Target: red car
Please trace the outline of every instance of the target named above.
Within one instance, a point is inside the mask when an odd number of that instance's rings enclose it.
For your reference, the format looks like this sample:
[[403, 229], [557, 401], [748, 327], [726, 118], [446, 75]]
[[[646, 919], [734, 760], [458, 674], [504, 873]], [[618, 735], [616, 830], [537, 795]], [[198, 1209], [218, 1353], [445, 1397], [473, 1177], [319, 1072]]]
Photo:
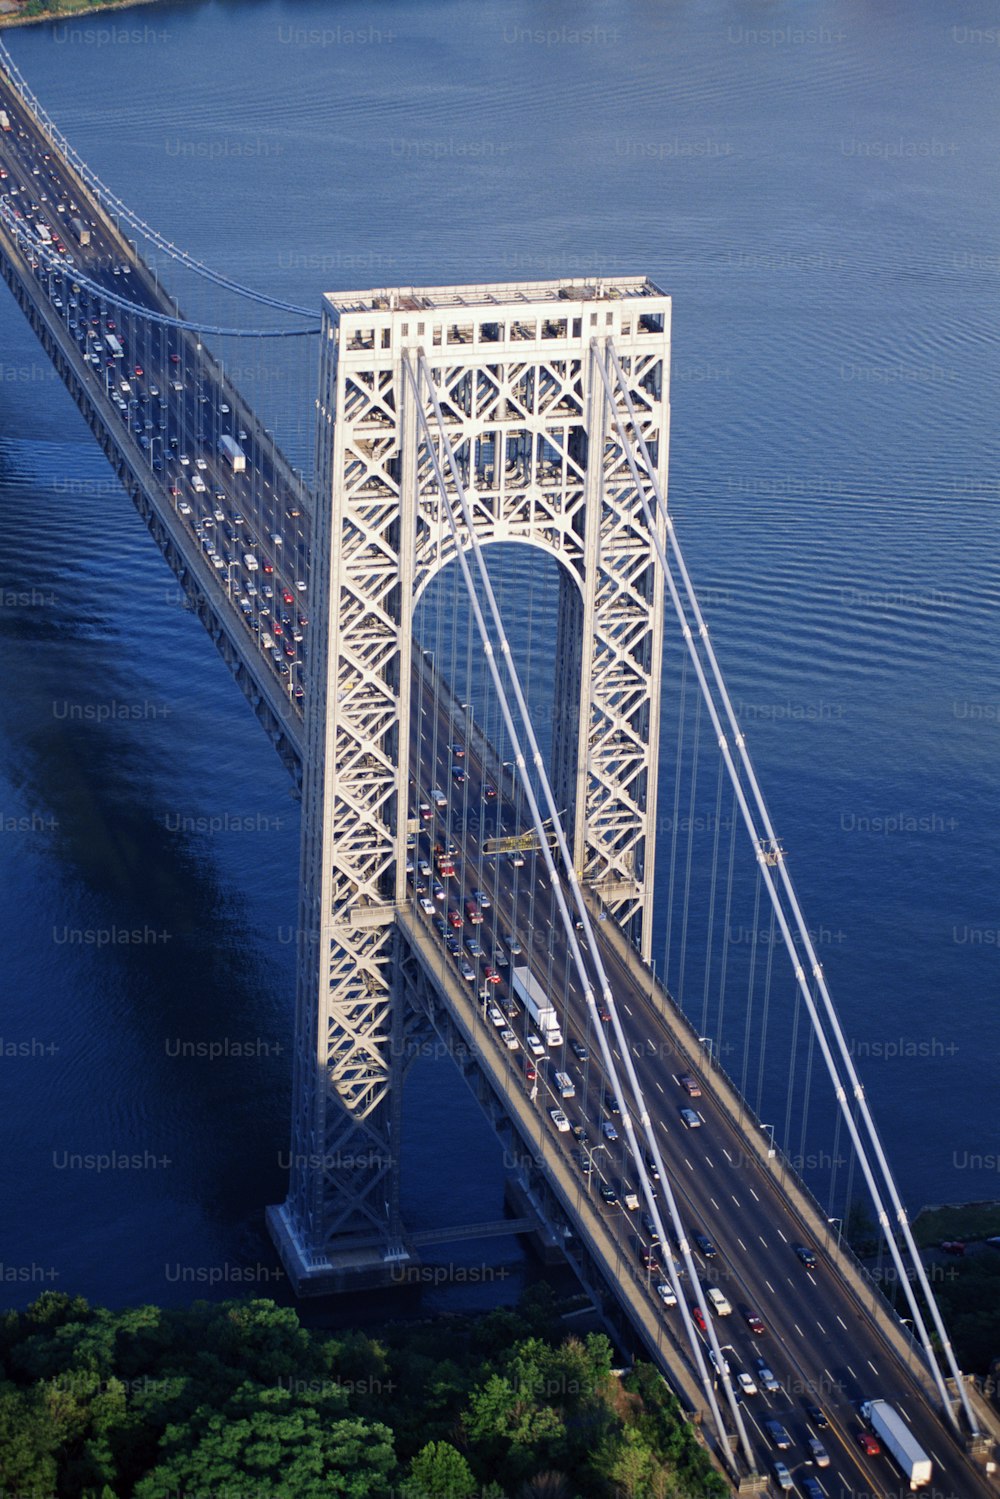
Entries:
[[692, 1317], [695, 1323], [702, 1332], [707, 1332], [705, 1320], [700, 1307], [696, 1305], [692, 1305], [691, 1310]]
[[142, 377], [144, 373], [143, 367], [137, 365], [134, 370], [136, 377]]
[[284, 603], [291, 605], [294, 601], [294, 596], [288, 589], [284, 589], [282, 595]]
[[487, 983], [496, 984], [500, 983], [500, 974], [490, 966], [486, 966], [484, 973], [484, 978]]
[[169, 355], [169, 361], [175, 365], [180, 363], [180, 356], [174, 352]]
[[858, 1434], [858, 1443], [866, 1454], [870, 1456], [880, 1455], [881, 1450], [880, 1445], [875, 1436], [865, 1430]]
[[750, 1330], [756, 1335], [761, 1335], [765, 1333], [766, 1329], [764, 1322], [758, 1315], [751, 1313], [746, 1313], [745, 1319]]
[[450, 908], [447, 914], [447, 918], [449, 926], [456, 930], [460, 929], [463, 924], [462, 918], [459, 912], [454, 908]]

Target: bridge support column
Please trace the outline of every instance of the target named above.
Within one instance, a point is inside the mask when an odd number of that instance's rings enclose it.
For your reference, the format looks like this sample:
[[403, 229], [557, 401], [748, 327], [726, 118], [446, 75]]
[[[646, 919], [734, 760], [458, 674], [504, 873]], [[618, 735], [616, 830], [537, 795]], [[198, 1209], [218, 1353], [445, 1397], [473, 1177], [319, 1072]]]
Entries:
[[[456, 522], [458, 495], [442, 492], [425, 425], [441, 409], [447, 438], [473, 498], [478, 541], [517, 541], [549, 551], [565, 569], [560, 675], [575, 678], [577, 711], [556, 725], [556, 783], [565, 789], [575, 861], [606, 910], [647, 954], [650, 940], [663, 582], [625, 457], [610, 434], [596, 361], [600, 340], [616, 340], [665, 490], [670, 301], [643, 277], [593, 285], [580, 281], [332, 294], [325, 299], [318, 408], [320, 479], [313, 535], [313, 635], [307, 682], [292, 1145], [288, 1200], [268, 1213], [271, 1232], [298, 1291], [389, 1281], [408, 1251], [399, 1208], [401, 1064], [406, 1048], [406, 1009], [399, 990], [396, 916], [408, 903], [405, 837], [421, 793], [410, 777], [415, 609], [423, 589], [470, 541]], [[423, 354], [437, 393], [417, 392], [411, 371]]]

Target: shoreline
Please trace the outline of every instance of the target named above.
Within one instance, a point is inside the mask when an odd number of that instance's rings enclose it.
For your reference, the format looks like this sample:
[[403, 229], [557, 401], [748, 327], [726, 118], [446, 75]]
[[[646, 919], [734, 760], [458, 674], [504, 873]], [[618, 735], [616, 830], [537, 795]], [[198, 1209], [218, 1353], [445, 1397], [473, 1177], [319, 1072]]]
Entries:
[[61, 8], [34, 15], [0, 13], [0, 30], [40, 24], [76, 21], [82, 18], [156, 4], [159, 0], [104, 0], [98, 5], [91, 5], [85, 0], [62, 0]]

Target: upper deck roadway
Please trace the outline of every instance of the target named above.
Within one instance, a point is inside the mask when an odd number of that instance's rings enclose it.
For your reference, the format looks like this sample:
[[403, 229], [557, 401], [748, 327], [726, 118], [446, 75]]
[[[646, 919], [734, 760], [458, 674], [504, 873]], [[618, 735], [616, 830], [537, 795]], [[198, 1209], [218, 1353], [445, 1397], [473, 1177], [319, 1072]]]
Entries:
[[[0, 99], [15, 128], [0, 135], [0, 192], [24, 225], [46, 224], [65, 246], [60, 275], [0, 224], [0, 261], [5, 277], [293, 772], [300, 761], [304, 657], [309, 635], [309, 512], [298, 482], [258, 420], [191, 332], [136, 322], [74, 280], [74, 269], [111, 293], [170, 316], [177, 310], [2, 77]], [[855, 1275], [842, 1274], [831, 1240], [778, 1157], [769, 1161], [756, 1120], [733, 1109], [733, 1094], [702, 1063], [694, 1035], [620, 935], [597, 923], [602, 954], [688, 1230], [709, 1235], [717, 1254], [696, 1254], [708, 1283], [721, 1286], [735, 1310], [717, 1326], [735, 1373], [762, 1355], [782, 1384], [746, 1397], [742, 1405], [762, 1474], [777, 1456], [833, 1496], [899, 1493], [903, 1481], [887, 1456], [867, 1458], [858, 1445], [857, 1399], [880, 1396], [898, 1406], [935, 1464], [934, 1491], [965, 1499], [993, 1492], [943, 1421], [904, 1346]], [[422, 711], [414, 728], [415, 806], [435, 784], [446, 790], [450, 807], [422, 832], [413, 860], [430, 857], [431, 827], [460, 843], [459, 871], [436, 910], [460, 913], [463, 942], [476, 935], [485, 950], [472, 985], [464, 983], [435, 923], [414, 903], [400, 921], [451, 1008], [467, 1029], [513, 1114], [532, 1118], [544, 1169], [601, 1254], [606, 1276], [643, 1304], [636, 1324], [659, 1325], [675, 1367], [689, 1366], [676, 1311], [663, 1307], [641, 1259], [650, 1237], [619, 1200], [634, 1182], [622, 1142], [604, 1138], [601, 1123], [614, 1120], [579, 989], [558, 934], [558, 916], [539, 861], [480, 858], [480, 839], [512, 828], [510, 803], [484, 795], [486, 780], [510, 790], [470, 747], [460, 763], [468, 780], [456, 784], [451, 710], [424, 682]], [[498, 962], [508, 932], [533, 934], [537, 973], [559, 998], [567, 1047], [537, 1067], [537, 1095], [527, 1074], [525, 1015], [511, 1019], [519, 1049], [504, 1046], [478, 999], [487, 962], [496, 967], [502, 982], [485, 987], [508, 1002], [510, 965]], [[686, 1129], [678, 1110], [692, 1103], [676, 1079], [695, 1070], [703, 1087], [697, 1130]], [[235, 473], [217, 451], [220, 434], [238, 435], [249, 459], [246, 473]], [[478, 882], [492, 900], [480, 927], [466, 922], [463, 903]], [[560, 1106], [589, 1135], [586, 1145], [555, 1130], [547, 1111]], [[761, 1424], [774, 1416], [789, 1429], [793, 1450], [779, 1453]], [[806, 1439], [819, 1435], [831, 1458], [828, 1468], [810, 1466]], [[554, 1091], [554, 1070], [569, 1071], [577, 1094], [569, 1103]], [[791, 1247], [806, 1239], [819, 1254], [815, 1272], [800, 1264]], [[125, 347], [121, 360], [93, 347], [111, 330]], [[831, 1426], [819, 1433], [805, 1411], [810, 1404], [823, 1408]], [[76, 217], [90, 230], [90, 244], [80, 245], [70, 226]], [[575, 1060], [569, 1041], [588, 1042], [588, 1060]], [[745, 1314], [759, 1314], [767, 1330], [755, 1337]], [[604, 1204], [599, 1186], [613, 1186], [619, 1202]]]

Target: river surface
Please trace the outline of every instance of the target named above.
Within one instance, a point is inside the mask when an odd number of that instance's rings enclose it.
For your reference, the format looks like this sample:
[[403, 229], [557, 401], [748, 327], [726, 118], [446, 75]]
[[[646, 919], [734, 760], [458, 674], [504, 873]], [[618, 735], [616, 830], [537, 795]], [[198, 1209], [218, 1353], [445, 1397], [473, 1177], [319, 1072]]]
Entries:
[[[908, 1205], [997, 1196], [1000, 638], [998, 603], [1000, 220], [997, 60], [991, 7], [972, 0], [958, 22], [935, 0], [776, 2], [757, 28], [726, 3], [358, 3], [205, 0], [8, 31], [3, 38], [42, 102], [92, 167], [149, 222], [203, 261], [296, 305], [315, 306], [326, 289], [644, 271], [674, 297], [670, 501], [835, 996]], [[285, 1195], [299, 816], [283, 772], [7, 293], [0, 298], [0, 624], [7, 678], [0, 706], [3, 1222], [0, 1258], [11, 1304], [54, 1286], [114, 1304], [247, 1292], [285, 1295], [262, 1224], [263, 1207]], [[447, 1060], [420, 1063], [407, 1090], [405, 1214], [415, 1228], [499, 1215], [503, 1162], [490, 1130]], [[246, 375], [297, 463], [309, 462], [315, 346], [257, 342]], [[514, 1295], [526, 1272], [518, 1246], [502, 1241], [455, 1251], [449, 1284], [424, 1292], [426, 1306], [469, 1307]], [[184, 306], [233, 319], [235, 306], [160, 264]], [[87, 1158], [118, 1151], [137, 1159], [102, 1170]], [[183, 1056], [222, 1041], [246, 1055]], [[243, 308], [245, 326], [270, 326], [276, 315]]]

